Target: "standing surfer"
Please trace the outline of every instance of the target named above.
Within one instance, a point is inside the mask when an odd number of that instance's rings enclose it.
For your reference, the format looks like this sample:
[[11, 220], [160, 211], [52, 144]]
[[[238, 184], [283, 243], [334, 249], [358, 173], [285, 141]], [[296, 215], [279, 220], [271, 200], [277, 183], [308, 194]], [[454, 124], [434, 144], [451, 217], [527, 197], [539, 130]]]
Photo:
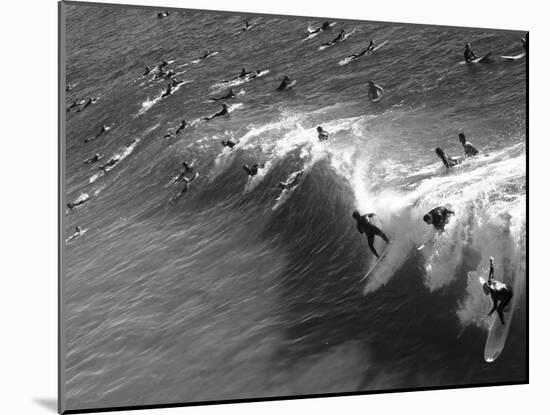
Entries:
[[376, 257], [379, 258], [379, 255], [376, 250], [374, 246], [374, 239], [376, 235], [380, 236], [388, 245], [389, 243], [389, 239], [378, 227], [373, 224], [371, 219], [376, 215], [373, 213], [362, 215], [357, 211], [352, 212], [352, 216], [356, 221], [357, 230], [361, 233], [365, 234], [367, 238], [368, 244], [371, 250]]
[[504, 310], [513, 297], [513, 292], [510, 286], [494, 279], [494, 258], [490, 256], [490, 267], [488, 280], [484, 281], [480, 278], [483, 282], [482, 287], [484, 293], [491, 296], [493, 302], [493, 306], [487, 316], [491, 316], [496, 310], [503, 326], [505, 324], [504, 315]]

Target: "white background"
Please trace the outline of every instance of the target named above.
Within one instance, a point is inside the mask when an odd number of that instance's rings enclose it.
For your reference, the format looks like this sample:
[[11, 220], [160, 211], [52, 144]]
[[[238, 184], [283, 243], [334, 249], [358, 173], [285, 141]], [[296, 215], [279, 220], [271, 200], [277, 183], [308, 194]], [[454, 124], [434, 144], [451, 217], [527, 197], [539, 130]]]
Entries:
[[[52, 414], [55, 406], [57, 385], [57, 215], [57, 5], [55, 0], [3, 1], [0, 27], [2, 44], [0, 69], [2, 77], [0, 155], [1, 227], [1, 323], [0, 412], [10, 414]], [[474, 413], [529, 414], [548, 413], [549, 376], [548, 293], [550, 276], [545, 268], [546, 236], [550, 230], [547, 223], [548, 181], [546, 156], [550, 148], [547, 127], [548, 112], [549, 36], [548, 11], [543, 2], [527, 1], [465, 0], [448, 2], [422, 0], [350, 1], [280, 0], [269, 2], [246, 0], [188, 0], [127, 0], [135, 4], [361, 19], [529, 30], [530, 34], [530, 266], [530, 385], [429, 392], [424, 392], [170, 409], [136, 412], [142, 414], [158, 413], [195, 415], [199, 414], [316, 413], [382, 413], [462, 414], [467, 411]]]

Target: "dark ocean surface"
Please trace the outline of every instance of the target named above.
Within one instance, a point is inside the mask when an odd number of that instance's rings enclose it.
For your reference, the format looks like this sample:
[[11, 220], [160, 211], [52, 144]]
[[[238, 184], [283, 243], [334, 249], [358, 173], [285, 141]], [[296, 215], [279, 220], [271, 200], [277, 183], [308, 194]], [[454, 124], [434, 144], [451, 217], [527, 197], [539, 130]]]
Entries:
[[[66, 343], [66, 389], [69, 409], [489, 383], [526, 380], [525, 216], [526, 194], [526, 60], [503, 62], [498, 56], [522, 53], [521, 32], [344, 22], [306, 41], [307, 26], [318, 27], [323, 21], [297, 18], [249, 17], [257, 26], [242, 33], [245, 16], [181, 11], [162, 19], [152, 10], [67, 5], [66, 60], [67, 82], [76, 85], [66, 93], [66, 104], [93, 96], [100, 99], [80, 112], [66, 112], [65, 199], [70, 203], [86, 192], [91, 200], [65, 215], [64, 232], [68, 238], [78, 224], [88, 232], [66, 244], [63, 281]], [[495, 256], [496, 278], [514, 287], [514, 313], [505, 349], [497, 361], [489, 365], [483, 359], [491, 300], [482, 293], [477, 277], [486, 275], [489, 255]], [[375, 212], [393, 242], [384, 271], [360, 281], [373, 262], [365, 237], [357, 232], [351, 213], [357, 207], [362, 213]], [[207, 100], [228, 91], [222, 81], [237, 77], [242, 69], [264, 71], [262, 76], [234, 85], [237, 96], [227, 101], [231, 114], [206, 122], [198, 120], [219, 110], [222, 103]], [[434, 238], [434, 231], [421, 220], [427, 210], [449, 203], [457, 214], [434, 244], [418, 252], [415, 247]], [[438, 145], [454, 156], [463, 154], [457, 136], [462, 130], [481, 154], [446, 172], [433, 151]], [[182, 83], [170, 97], [159, 98], [169, 81], [142, 77], [145, 65], [153, 67], [166, 58]], [[168, 202], [183, 186], [169, 184], [184, 161], [195, 160], [199, 176], [180, 200]], [[279, 203], [277, 184], [299, 169], [306, 169], [299, 186]], [[493, 51], [494, 63], [460, 65], [466, 40], [480, 56]], [[373, 53], [341, 67], [339, 60], [366, 47], [370, 40], [384, 45]], [[367, 96], [367, 80], [372, 80], [386, 90], [381, 102], [371, 103]], [[353, 34], [344, 42], [320, 51], [318, 46], [334, 38], [342, 27]], [[241, 165], [262, 162], [267, 166], [250, 180]], [[286, 73], [298, 83], [288, 91], [275, 90]], [[121, 160], [104, 175], [97, 167], [117, 154]], [[329, 142], [318, 142], [315, 127], [321, 124], [330, 134]], [[164, 138], [185, 119], [191, 124], [176, 137]], [[233, 151], [221, 146], [220, 141], [241, 139]], [[105, 156], [96, 164], [82, 163], [96, 152]], [[92, 141], [102, 124], [113, 125], [107, 133]], [[220, 53], [193, 64], [207, 50]]]

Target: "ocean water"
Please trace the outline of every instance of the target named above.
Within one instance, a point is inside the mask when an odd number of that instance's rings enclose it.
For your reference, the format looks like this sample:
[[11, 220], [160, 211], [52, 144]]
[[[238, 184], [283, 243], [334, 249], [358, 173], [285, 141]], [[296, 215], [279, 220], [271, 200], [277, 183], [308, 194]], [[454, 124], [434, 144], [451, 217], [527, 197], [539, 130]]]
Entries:
[[[99, 101], [80, 112], [66, 112], [65, 199], [70, 203], [86, 192], [91, 200], [64, 216], [65, 238], [79, 225], [88, 232], [66, 244], [63, 280], [67, 409], [73, 409], [424, 387], [525, 381], [526, 377], [526, 59], [506, 63], [497, 57], [522, 53], [519, 32], [374, 23], [337, 22], [331, 29], [305, 41], [307, 26], [318, 27], [323, 21], [290, 17], [247, 17], [258, 25], [242, 33], [244, 16], [180, 10], [160, 20], [154, 10], [67, 5], [66, 60], [67, 82], [76, 85], [66, 93], [66, 104], [95, 96]], [[514, 288], [514, 312], [505, 349], [497, 361], [488, 365], [483, 358], [491, 302], [481, 291], [477, 277], [486, 275], [489, 255], [496, 257], [496, 277]], [[382, 228], [394, 242], [385, 270], [360, 281], [374, 261], [363, 235], [357, 233], [351, 211], [376, 212]], [[438, 145], [454, 156], [463, 153], [456, 136], [463, 131], [481, 154], [446, 172], [433, 151]], [[260, 77], [232, 84], [238, 96], [229, 100], [231, 114], [206, 122], [199, 120], [222, 108], [207, 98], [223, 95], [242, 68], [264, 71]], [[171, 96], [160, 98], [168, 82], [142, 76], [145, 65], [156, 65], [166, 58], [182, 83]], [[457, 212], [442, 235], [436, 237], [421, 219], [428, 210], [447, 203]], [[168, 202], [182, 187], [170, 183], [184, 161], [195, 160], [199, 176], [180, 200]], [[478, 56], [493, 51], [495, 62], [485, 65], [460, 65], [465, 41], [470, 41]], [[279, 202], [277, 184], [299, 169], [305, 169], [301, 182], [288, 196]], [[343, 66], [337, 62], [367, 46], [370, 40], [385, 44], [374, 53]], [[367, 98], [367, 80], [380, 84], [386, 92], [382, 100], [372, 104]], [[318, 46], [333, 39], [342, 27], [352, 35], [344, 42], [320, 51]], [[240, 166], [262, 162], [267, 166], [251, 180]], [[275, 90], [286, 73], [298, 83], [288, 91]], [[330, 133], [330, 141], [319, 144], [315, 128], [320, 124]], [[121, 160], [105, 174], [97, 168], [116, 154]], [[176, 137], [164, 138], [185, 119], [191, 124]], [[229, 138], [241, 140], [232, 151], [219, 144]], [[98, 164], [82, 163], [96, 152], [105, 156]], [[107, 133], [92, 141], [102, 124], [113, 126]], [[193, 64], [207, 49], [218, 54]], [[429, 240], [436, 241], [420, 251], [414, 248]]]

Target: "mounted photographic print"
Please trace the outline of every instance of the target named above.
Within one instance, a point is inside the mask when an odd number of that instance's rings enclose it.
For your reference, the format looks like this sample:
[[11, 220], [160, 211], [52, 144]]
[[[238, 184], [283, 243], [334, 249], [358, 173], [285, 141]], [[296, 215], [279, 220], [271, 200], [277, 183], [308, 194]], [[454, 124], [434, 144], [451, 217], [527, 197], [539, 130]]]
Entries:
[[142, 408], [526, 383], [528, 379], [527, 180], [528, 32], [518, 31], [254, 14], [69, 2], [60, 2], [60, 333], [59, 403], [61, 412]]

